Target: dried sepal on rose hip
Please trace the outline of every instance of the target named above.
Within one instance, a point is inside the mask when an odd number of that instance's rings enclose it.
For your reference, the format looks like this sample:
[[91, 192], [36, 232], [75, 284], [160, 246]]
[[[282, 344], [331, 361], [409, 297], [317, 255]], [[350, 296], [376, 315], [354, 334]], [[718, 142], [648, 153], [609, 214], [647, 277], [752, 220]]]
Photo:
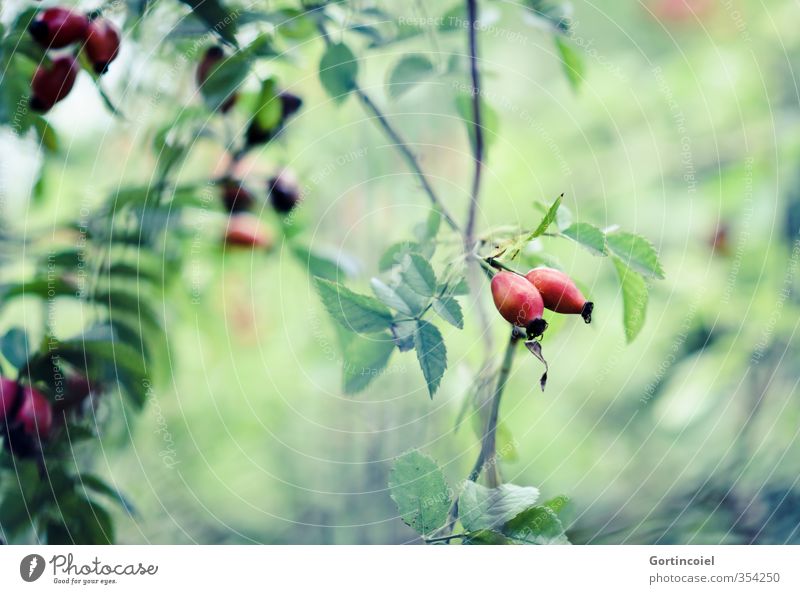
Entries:
[[87, 28], [84, 50], [91, 63], [93, 68], [97, 74], [102, 74], [106, 72], [111, 62], [115, 60], [119, 52], [120, 46], [120, 35], [118, 30], [114, 24], [104, 19], [98, 19], [90, 22]]
[[543, 267], [530, 270], [525, 277], [538, 289], [546, 308], [557, 313], [568, 314], [580, 314], [588, 325], [591, 321], [591, 317], [594, 306], [592, 302], [587, 301], [570, 277], [561, 271], [550, 268]]
[[36, 42], [46, 48], [59, 49], [84, 39], [89, 25], [88, 19], [83, 15], [62, 7], [52, 7], [44, 10], [38, 14], [28, 27], [28, 31]]
[[32, 94], [29, 103], [33, 110], [43, 113], [48, 111], [58, 102], [65, 98], [73, 88], [79, 69], [75, 59], [71, 56], [61, 56], [53, 60], [49, 66], [44, 64], [37, 67], [34, 73], [31, 83]]
[[542, 335], [548, 324], [542, 319], [544, 307], [543, 299], [536, 288], [523, 276], [507, 271], [500, 271], [492, 278], [491, 285], [492, 296], [496, 307], [503, 318], [514, 326], [525, 328], [531, 337]]

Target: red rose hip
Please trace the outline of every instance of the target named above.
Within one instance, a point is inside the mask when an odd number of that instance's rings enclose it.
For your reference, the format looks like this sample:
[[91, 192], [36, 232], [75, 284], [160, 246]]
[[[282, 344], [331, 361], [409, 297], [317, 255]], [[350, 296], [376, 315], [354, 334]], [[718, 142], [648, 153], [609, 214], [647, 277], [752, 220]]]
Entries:
[[54, 7], [45, 10], [38, 14], [35, 20], [29, 25], [28, 29], [32, 37], [43, 47], [56, 49], [65, 47], [80, 40], [84, 39], [89, 23], [88, 19], [82, 15], [61, 7]]
[[39, 391], [34, 388], [28, 386], [21, 389], [21, 404], [16, 419], [21, 425], [24, 432], [31, 437], [38, 435], [40, 439], [45, 439], [48, 435], [51, 429], [53, 421], [53, 417], [52, 408], [49, 401]]
[[538, 289], [546, 308], [558, 313], [567, 314], [580, 314], [588, 325], [591, 321], [591, 316], [594, 306], [592, 302], [587, 301], [570, 277], [564, 273], [554, 269], [542, 267], [530, 270], [525, 277]]
[[542, 317], [544, 306], [542, 298], [537, 289], [522, 276], [507, 271], [503, 271], [496, 274], [491, 281], [492, 296], [496, 307], [503, 318], [515, 326], [524, 327], [531, 333], [538, 335], [547, 327]]
[[46, 112], [68, 95], [74, 85], [79, 70], [75, 59], [70, 56], [62, 56], [53, 60], [50, 66], [40, 65], [36, 70], [31, 82], [32, 96], [30, 100], [31, 109], [41, 112]]
[[119, 32], [115, 26], [109, 21], [99, 19], [89, 23], [86, 33], [86, 39], [84, 49], [96, 73], [101, 74], [106, 72], [110, 64], [118, 56], [120, 45], [120, 37]]

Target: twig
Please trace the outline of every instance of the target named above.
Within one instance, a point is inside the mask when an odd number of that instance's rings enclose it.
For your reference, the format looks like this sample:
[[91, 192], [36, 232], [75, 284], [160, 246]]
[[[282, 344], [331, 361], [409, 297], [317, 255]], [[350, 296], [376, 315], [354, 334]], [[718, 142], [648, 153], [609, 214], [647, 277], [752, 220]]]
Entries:
[[467, 479], [473, 481], [477, 480], [486, 465], [491, 465], [492, 473], [487, 476], [490, 487], [496, 487], [500, 483], [496, 460], [496, 434], [499, 417], [499, 409], [503, 393], [511, 371], [517, 344], [522, 337], [517, 328], [513, 328], [506, 350], [501, 368], [498, 375], [497, 384], [492, 399], [490, 412], [482, 439], [481, 448], [477, 459]]
[[425, 538], [424, 541], [428, 544], [439, 542], [448, 542], [453, 539], [462, 539], [467, 538], [468, 535], [465, 532], [460, 534], [453, 534], [439, 537], [429, 538]]
[[467, 221], [465, 227], [465, 248], [468, 253], [472, 251], [475, 241], [474, 234], [479, 197], [484, 151], [484, 144], [481, 113], [481, 94], [480, 75], [478, 65], [477, 30], [477, 0], [466, 0], [467, 15], [469, 23], [468, 39], [471, 80], [472, 115], [474, 128], [474, 153], [475, 165]]
[[355, 92], [361, 102], [376, 118], [380, 126], [393, 143], [395, 147], [405, 159], [407, 163], [418, 179], [423, 189], [450, 227], [455, 231], [459, 231], [459, 227], [454, 218], [445, 207], [434, 191], [420, 165], [415, 154], [411, 150], [408, 144], [391, 124], [386, 116], [374, 102], [371, 98], [360, 86], [356, 86]]
[[[373, 114], [381, 128], [392, 142], [394, 146], [406, 161], [409, 167], [415, 175], [434, 206], [440, 213], [452, 230], [460, 232], [458, 224], [455, 219], [449, 212], [433, 189], [416, 156], [406, 141], [392, 125], [387, 116], [374, 102], [366, 91], [359, 85], [355, 83], [353, 91], [367, 110]], [[322, 22], [317, 25], [325, 45], [330, 46], [331, 42], [326, 28]]]

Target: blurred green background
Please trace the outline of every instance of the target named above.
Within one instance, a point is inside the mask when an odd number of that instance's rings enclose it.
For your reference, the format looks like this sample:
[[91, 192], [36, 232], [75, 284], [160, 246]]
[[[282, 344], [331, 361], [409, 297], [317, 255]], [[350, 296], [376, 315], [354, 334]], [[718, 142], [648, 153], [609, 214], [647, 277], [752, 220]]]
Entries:
[[[646, 326], [632, 346], [624, 343], [621, 297], [612, 267], [571, 244], [545, 238], [540, 246], [577, 280], [597, 306], [591, 327], [573, 319], [555, 320], [542, 345], [551, 367], [547, 391], [538, 390], [539, 362], [520, 356], [503, 401], [504, 479], [572, 499], [564, 523], [575, 543], [779, 543], [800, 541], [800, 458], [798, 394], [798, 274], [800, 210], [798, 87], [794, 67], [800, 58], [799, 6], [790, 0], [697, 2], [698, 14], [677, 20], [658, 12], [659, 0], [594, 3], [575, 1], [572, 40], [584, 60], [584, 78], [577, 92], [570, 87], [548, 36], [523, 19], [513, 3], [482, 2], [481, 58], [486, 100], [500, 116], [491, 136], [478, 226], [535, 225], [541, 217], [534, 204], [565, 193], [564, 203], [577, 220], [639, 232], [656, 245], [668, 278], [652, 284]], [[399, 517], [385, 487], [393, 457], [418, 447], [442, 463], [452, 484], [465, 477], [477, 453], [477, 435], [469, 419], [456, 431], [455, 421], [483, 359], [480, 326], [465, 299], [466, 330], [446, 330], [450, 366], [438, 395], [430, 401], [413, 352], [393, 357], [390, 369], [359, 396], [343, 396], [337, 335], [303, 267], [291, 256], [270, 214], [262, 214], [279, 238], [272, 254], [223, 252], [217, 243], [225, 220], [213, 217], [197, 227], [197, 249], [187, 257], [180, 277], [160, 297], [170, 345], [144, 412], [137, 418], [109, 401], [101, 447], [78, 453], [134, 503], [136, 516], [115, 510], [120, 543], [417, 543]], [[149, 182], [155, 164], [149, 148], [156, 130], [172, 122], [186, 105], [199, 105], [192, 65], [180, 64], [160, 18], [142, 21], [139, 42], [127, 45], [106, 87], [128, 118], [112, 118], [86, 79], [51, 115], [60, 139], [60, 151], [44, 160], [33, 142], [4, 131], [0, 139], [4, 223], [20, 232], [74, 219], [122, 184]], [[306, 104], [280, 141], [253, 153], [242, 167], [256, 190], [277, 167], [292, 167], [305, 190], [299, 217], [307, 243], [342, 257], [354, 274], [348, 285], [365, 293], [383, 247], [406, 237], [430, 209], [405, 165], [353, 98], [338, 107], [322, 92], [315, 69], [323, 47], [317, 39], [292, 48], [293, 63], [274, 66], [286, 87], [302, 96]], [[466, 51], [464, 34], [432, 34], [366, 53], [361, 80], [412, 144], [451, 211], [465, 214], [472, 163], [465, 131], [452, 103], [460, 80], [437, 76], [392, 102], [383, 89], [387, 70], [403, 53], [423, 51], [441, 64]], [[208, 179], [222, 168], [224, 155], [212, 137], [198, 136], [180, 175], [187, 182]], [[455, 3], [441, 0], [384, 7], [399, 18], [441, 15]], [[491, 329], [500, 357], [507, 326], [494, 314]], [[33, 308], [21, 303], [1, 313], [6, 326]], [[58, 331], [75, 330], [75, 312], [64, 312]]]

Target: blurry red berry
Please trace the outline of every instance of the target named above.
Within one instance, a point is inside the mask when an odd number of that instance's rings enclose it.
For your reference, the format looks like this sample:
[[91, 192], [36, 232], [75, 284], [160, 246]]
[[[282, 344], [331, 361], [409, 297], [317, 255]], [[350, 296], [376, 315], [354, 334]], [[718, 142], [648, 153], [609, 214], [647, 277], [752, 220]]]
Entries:
[[587, 301], [570, 277], [561, 271], [545, 267], [533, 269], [527, 273], [526, 278], [538, 289], [546, 308], [558, 313], [567, 314], [581, 314], [586, 323], [590, 323], [593, 303]]
[[27, 386], [21, 390], [21, 402], [19, 410], [16, 417], [17, 422], [21, 424], [23, 431], [30, 437], [37, 435], [42, 439], [47, 437], [51, 429], [53, 422], [53, 416], [51, 404], [37, 389]]
[[37, 111], [45, 112], [52, 108], [56, 103], [66, 97], [73, 87], [79, 70], [78, 66], [74, 58], [70, 56], [63, 56], [54, 59], [49, 67], [41, 65], [36, 69], [31, 83], [32, 95], [30, 101], [31, 108]]
[[231, 246], [257, 248], [270, 249], [273, 244], [273, 239], [269, 231], [260, 219], [252, 215], [246, 214], [238, 214], [230, 217], [225, 235], [225, 244]]
[[249, 210], [254, 205], [255, 201], [251, 193], [237, 180], [225, 180], [222, 185], [222, 200], [225, 207], [230, 213], [235, 213]]
[[62, 48], [78, 41], [84, 39], [89, 23], [87, 18], [66, 8], [54, 7], [45, 10], [38, 14], [34, 21], [30, 24], [28, 29], [32, 37], [40, 44], [46, 48]]
[[106, 72], [110, 63], [117, 57], [120, 47], [120, 35], [118, 30], [114, 24], [106, 20], [98, 19], [89, 23], [86, 33], [86, 39], [84, 49], [96, 73], [101, 74]]

